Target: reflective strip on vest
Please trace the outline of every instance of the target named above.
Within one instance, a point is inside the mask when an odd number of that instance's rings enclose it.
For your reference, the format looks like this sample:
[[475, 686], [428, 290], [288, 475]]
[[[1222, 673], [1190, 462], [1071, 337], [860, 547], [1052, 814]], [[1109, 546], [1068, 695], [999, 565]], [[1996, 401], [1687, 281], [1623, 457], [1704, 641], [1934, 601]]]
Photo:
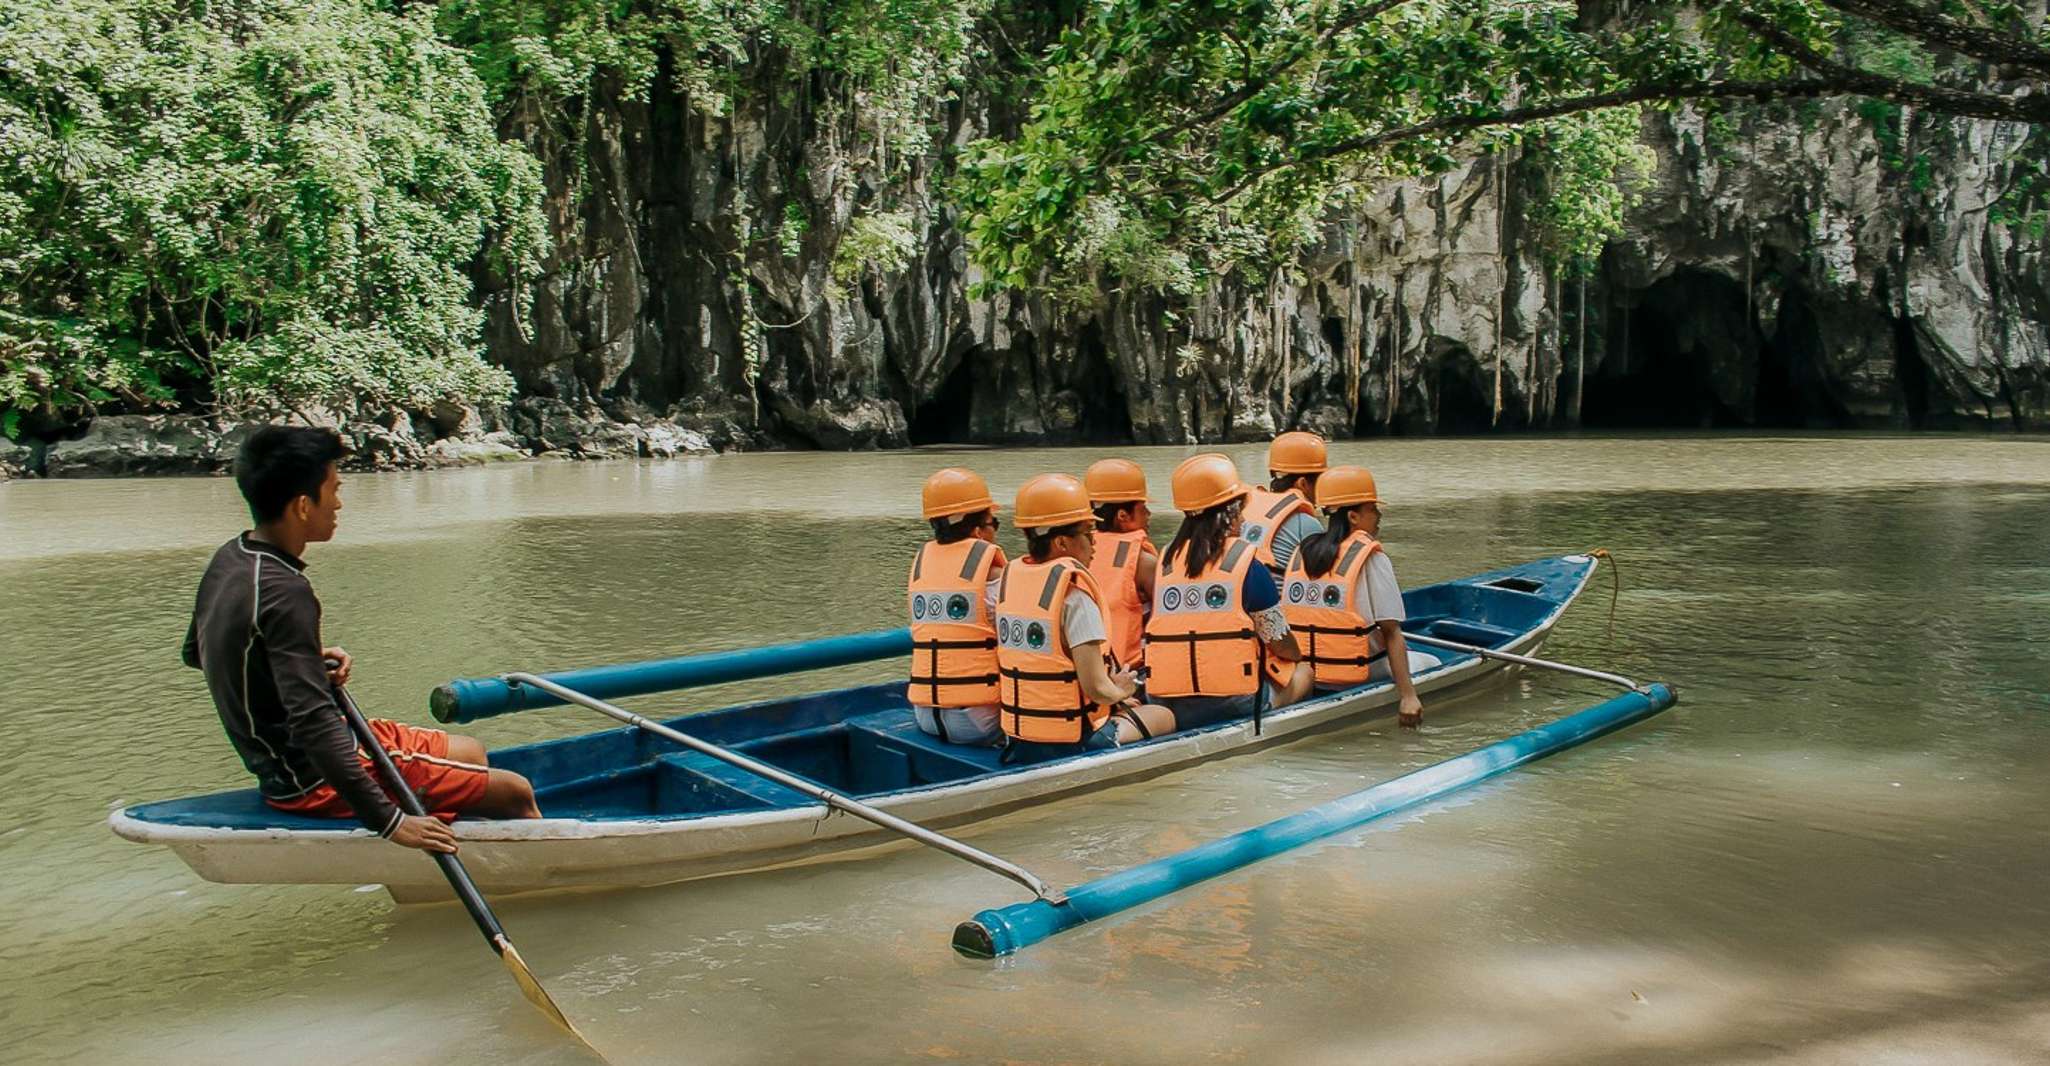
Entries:
[[1285, 616], [1304, 651], [1304, 660], [1312, 664], [1317, 683], [1329, 686], [1351, 686], [1367, 682], [1372, 664], [1385, 656], [1377, 628], [1359, 612], [1355, 597], [1359, 576], [1380, 545], [1368, 533], [1355, 531], [1342, 545], [1337, 563], [1330, 572], [1317, 578], [1309, 578], [1300, 550], [1292, 560], [1282, 587], [1282, 602]]
[[1244, 695], [1258, 691], [1264, 653], [1251, 618], [1240, 602], [1246, 573], [1258, 560], [1253, 546], [1245, 539], [1231, 538], [1219, 559], [1212, 559], [1194, 579], [1164, 562], [1157, 574], [1152, 615], [1146, 626], [1145, 662], [1149, 673], [1147, 688], [1149, 697], [1225, 696]]
[[1001, 549], [987, 541], [971, 538], [949, 544], [926, 543], [915, 558], [911, 573], [908, 598], [913, 648], [907, 695], [909, 702], [930, 707], [968, 707], [995, 704], [997, 696], [996, 634], [983, 597], [991, 570], [1004, 559]]
[[[1048, 563], [1016, 562], [1007, 569], [996, 614], [999, 722], [1007, 736], [1040, 743], [1078, 743], [1085, 740], [1110, 712], [1108, 707], [1089, 701], [1081, 689], [1075, 664], [1064, 644], [1063, 605], [1069, 589], [1083, 590], [1102, 610], [1103, 599], [1088, 571], [1074, 560], [1062, 559]], [[1106, 653], [1106, 669], [1116, 668]]]
[[1089, 568], [1101, 594], [1110, 649], [1121, 663], [1137, 663], [1140, 659], [1147, 604], [1139, 592], [1137, 578], [1141, 557], [1153, 551], [1144, 530], [1125, 533], [1097, 533], [1096, 551]]

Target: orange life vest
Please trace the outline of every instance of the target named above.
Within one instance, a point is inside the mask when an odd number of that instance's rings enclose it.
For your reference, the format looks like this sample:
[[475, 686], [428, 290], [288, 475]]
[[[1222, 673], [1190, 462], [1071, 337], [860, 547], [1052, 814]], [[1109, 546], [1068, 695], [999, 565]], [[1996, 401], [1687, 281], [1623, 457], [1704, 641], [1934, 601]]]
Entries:
[[1386, 655], [1378, 629], [1361, 611], [1355, 600], [1359, 577], [1374, 553], [1382, 550], [1379, 542], [1366, 532], [1356, 530], [1340, 546], [1334, 568], [1316, 579], [1308, 576], [1299, 551], [1292, 560], [1282, 588], [1282, 606], [1290, 627], [1304, 650], [1304, 661], [1313, 664], [1316, 683], [1333, 686], [1359, 685], [1367, 681], [1372, 664]]
[[912, 703], [932, 707], [962, 707], [990, 705], [997, 701], [997, 635], [984, 601], [985, 590], [992, 568], [1005, 560], [1002, 550], [995, 544], [971, 537], [945, 545], [933, 540], [920, 548], [909, 577], [909, 605], [913, 650], [907, 699]]
[[[1083, 591], [1102, 609], [1103, 599], [1087, 569], [1071, 558], [1042, 563], [1025, 560], [1007, 566], [996, 616], [1000, 725], [1006, 734], [1019, 740], [1059, 744], [1085, 741], [1109, 714], [1110, 708], [1087, 699], [1080, 687], [1074, 661], [1064, 645], [1063, 604], [1071, 588]], [[1105, 650], [1106, 669], [1115, 670], [1114, 656]]]
[[1295, 489], [1282, 493], [1253, 488], [1244, 506], [1241, 536], [1255, 548], [1259, 562], [1278, 574], [1281, 569], [1277, 564], [1272, 549], [1273, 535], [1295, 514], [1314, 514], [1313, 506]]
[[1153, 612], [1145, 627], [1145, 660], [1148, 671], [1147, 690], [1148, 697], [1224, 696], [1245, 695], [1258, 691], [1265, 655], [1250, 615], [1240, 602], [1246, 573], [1257, 561], [1252, 543], [1235, 536], [1226, 540], [1219, 557], [1209, 561], [1200, 575], [1192, 578], [1164, 562], [1156, 576]]
[[1110, 649], [1121, 663], [1136, 663], [1140, 661], [1143, 631], [1148, 602], [1140, 596], [1137, 579], [1142, 555], [1158, 554], [1143, 529], [1124, 533], [1097, 532], [1095, 539], [1095, 552], [1088, 569], [1101, 594], [1101, 603], [1105, 611]]

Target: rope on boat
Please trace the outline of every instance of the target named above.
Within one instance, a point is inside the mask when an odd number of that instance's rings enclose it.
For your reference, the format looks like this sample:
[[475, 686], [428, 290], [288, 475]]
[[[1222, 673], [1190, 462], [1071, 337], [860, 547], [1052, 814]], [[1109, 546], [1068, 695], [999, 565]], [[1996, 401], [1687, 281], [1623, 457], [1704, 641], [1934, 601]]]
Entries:
[[1605, 644], [1612, 644], [1615, 630], [1615, 622], [1622, 580], [1619, 567], [1613, 554], [1607, 548], [1595, 548], [1587, 553], [1591, 558], [1608, 561], [1611, 578], [1612, 595], [1607, 618], [1607, 626], [1605, 636]]

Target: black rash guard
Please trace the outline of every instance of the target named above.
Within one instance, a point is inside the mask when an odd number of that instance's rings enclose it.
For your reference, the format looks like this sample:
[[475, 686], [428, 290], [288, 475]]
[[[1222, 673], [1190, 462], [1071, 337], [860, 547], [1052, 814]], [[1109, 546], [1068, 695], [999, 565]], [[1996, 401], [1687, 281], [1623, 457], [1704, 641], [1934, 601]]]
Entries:
[[282, 801], [297, 799], [323, 784], [332, 785], [365, 826], [386, 836], [396, 827], [401, 813], [366, 770], [354, 739], [333, 698], [323, 660], [320, 633], [321, 606], [303, 572], [305, 564], [287, 551], [244, 534], [222, 546], [214, 555], [200, 583], [193, 616], [183, 648], [183, 662], [203, 671], [227, 735], [266, 798]]

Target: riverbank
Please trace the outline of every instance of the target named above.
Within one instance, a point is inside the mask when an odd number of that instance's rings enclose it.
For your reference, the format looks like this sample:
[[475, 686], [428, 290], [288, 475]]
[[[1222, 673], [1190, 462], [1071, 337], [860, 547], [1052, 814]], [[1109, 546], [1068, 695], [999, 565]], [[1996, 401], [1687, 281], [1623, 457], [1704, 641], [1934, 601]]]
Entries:
[[[628, 406], [613, 411], [546, 398], [531, 397], [483, 408], [450, 406], [430, 412], [387, 411], [373, 416], [339, 417], [327, 411], [293, 416], [289, 420], [334, 427], [351, 450], [344, 468], [354, 472], [444, 469], [536, 460], [666, 459], [745, 451], [818, 450], [744, 428], [740, 419], [723, 412], [676, 408], [661, 416]], [[236, 450], [254, 422], [213, 419], [196, 414], [106, 415], [57, 440], [14, 443], [0, 436], [0, 482], [22, 478], [70, 479], [228, 475]], [[1623, 435], [1648, 439], [1831, 439], [1842, 436], [2046, 440], [2043, 434], [1991, 432], [1980, 426], [1950, 429], [1881, 431], [1777, 430], [1622, 431]], [[1606, 438], [1618, 430], [1515, 430], [1476, 438], [1498, 441]], [[1191, 442], [1186, 446], [1235, 451], [1268, 438], [1236, 436], [1227, 441]], [[871, 441], [829, 451], [903, 451], [920, 445], [889, 447]], [[1085, 445], [1109, 452], [1149, 446], [1137, 443]], [[1428, 435], [1362, 438], [1377, 441], [1434, 439]], [[1049, 440], [1040, 446], [1065, 447], [1077, 442]]]
[[[307, 412], [287, 419], [336, 429], [351, 451], [344, 468], [355, 471], [420, 470], [482, 465], [539, 458], [574, 459], [673, 458], [749, 446], [749, 437], [729, 420], [677, 412], [659, 416], [627, 407], [616, 411], [530, 396], [507, 404], [482, 407], [444, 405], [423, 413], [395, 409], [372, 413]], [[19, 444], [0, 437], [0, 480], [25, 477], [82, 478], [226, 475], [253, 422], [190, 414], [108, 415], [85, 422], [71, 435]]]

